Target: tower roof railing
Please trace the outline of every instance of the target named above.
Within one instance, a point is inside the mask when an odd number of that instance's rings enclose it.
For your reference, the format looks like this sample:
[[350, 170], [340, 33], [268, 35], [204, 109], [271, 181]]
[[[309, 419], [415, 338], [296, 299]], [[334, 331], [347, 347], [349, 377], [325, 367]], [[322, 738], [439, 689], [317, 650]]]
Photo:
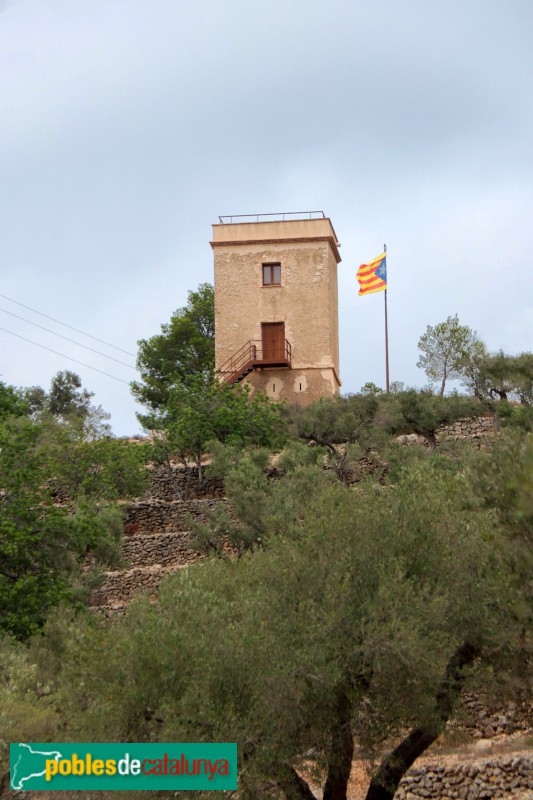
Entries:
[[230, 224], [248, 222], [275, 221], [280, 221], [300, 219], [326, 219], [326, 216], [322, 210], [317, 211], [289, 212], [260, 213], [256, 214], [224, 215], [218, 217], [221, 224]]

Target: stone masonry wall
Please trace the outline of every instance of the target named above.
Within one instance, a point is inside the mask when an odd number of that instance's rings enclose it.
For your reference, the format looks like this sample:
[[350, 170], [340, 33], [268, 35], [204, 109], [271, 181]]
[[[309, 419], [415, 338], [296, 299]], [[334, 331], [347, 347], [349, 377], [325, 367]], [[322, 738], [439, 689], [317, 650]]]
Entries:
[[495, 419], [492, 415], [488, 417], [465, 418], [448, 425], [444, 425], [437, 429], [437, 438], [441, 440], [445, 437], [451, 440], [474, 439], [492, 435], [495, 431]]
[[174, 532], [160, 533], [156, 535], [152, 534], [139, 534], [125, 537], [122, 547], [122, 555], [131, 567], [153, 566], [159, 564], [166, 566], [173, 564], [182, 565], [189, 563], [194, 559], [195, 554], [191, 547], [192, 534], [180, 531]]
[[430, 765], [410, 769], [402, 781], [395, 796], [395, 800], [411, 800], [432, 798], [458, 800], [494, 800], [516, 796], [533, 797], [533, 756], [509, 756], [501, 758], [495, 758], [482, 763], [458, 764], [454, 766]]
[[115, 613], [121, 610], [137, 595], [148, 592], [151, 597], [156, 597], [158, 585], [164, 577], [202, 558], [203, 554], [192, 548], [193, 534], [191, 530], [192, 521], [205, 521], [210, 512], [218, 508], [229, 508], [228, 502], [224, 497], [223, 479], [205, 479], [199, 484], [197, 467], [191, 465], [186, 470], [180, 463], [172, 462], [170, 471], [167, 464], [151, 468], [150, 488], [147, 495], [129, 504], [124, 505], [124, 535], [121, 547], [121, 553], [124, 564], [123, 568], [106, 572], [103, 584], [92, 594], [92, 606], [106, 613]]
[[172, 476], [165, 465], [154, 468], [151, 473], [150, 484], [150, 498], [169, 501], [180, 499], [195, 499], [218, 498], [224, 497], [224, 484], [222, 478], [204, 478], [201, 487], [199, 484], [197, 467], [190, 466], [186, 471], [181, 465], [172, 464]]
[[[436, 431], [437, 444], [447, 441], [468, 441], [473, 443], [478, 448], [486, 446], [488, 438], [494, 435], [497, 430], [495, 417], [488, 417], [466, 418], [458, 420], [452, 424], [440, 426]], [[426, 438], [415, 433], [402, 435], [398, 437], [397, 441], [402, 444], [410, 445], [415, 444], [420, 444], [427, 447], [428, 443]]]
[[192, 520], [206, 520], [209, 513], [217, 508], [228, 508], [227, 499], [202, 499], [165, 501], [161, 500], [140, 501], [125, 507], [124, 537], [122, 544], [122, 556], [126, 564], [125, 568], [106, 572], [104, 583], [93, 593], [92, 606], [103, 610], [114, 611], [121, 609], [137, 595], [146, 592], [155, 595], [159, 583], [165, 576], [201, 559], [203, 555], [191, 547], [193, 536], [190, 530]]
[[480, 697], [471, 693], [464, 693], [461, 698], [460, 705], [461, 713], [456, 721], [449, 724], [450, 728], [462, 728], [474, 739], [490, 740], [501, 735], [508, 735], [518, 733], [527, 734], [531, 733], [533, 725], [533, 699], [522, 697], [507, 702], [503, 708], [499, 703], [495, 706], [493, 701], [488, 697]]
[[153, 566], [106, 572], [105, 583], [97, 590], [93, 594], [91, 605], [95, 608], [106, 610], [111, 612], [121, 610], [135, 597], [147, 591], [153, 597], [162, 579], [172, 573], [177, 571], [180, 567], [175, 565], [166, 568], [159, 565], [151, 565]]
[[217, 508], [227, 506], [228, 501], [224, 499], [198, 499], [194, 500], [172, 501], [155, 500], [139, 501], [126, 507], [124, 518], [124, 530], [126, 537], [139, 533], [160, 533], [172, 531], [186, 531], [190, 529], [190, 519], [199, 520], [206, 520], [208, 514]]

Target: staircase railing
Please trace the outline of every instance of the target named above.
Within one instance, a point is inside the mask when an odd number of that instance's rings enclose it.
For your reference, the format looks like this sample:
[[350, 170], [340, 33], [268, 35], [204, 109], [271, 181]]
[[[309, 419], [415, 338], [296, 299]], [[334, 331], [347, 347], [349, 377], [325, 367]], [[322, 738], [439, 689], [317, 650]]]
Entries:
[[282, 365], [291, 368], [292, 348], [290, 342], [283, 340], [283, 348], [276, 353], [271, 352], [267, 353], [269, 357], [265, 359], [261, 340], [249, 340], [222, 365], [218, 371], [221, 381], [225, 383], [233, 383], [240, 380], [253, 369], [263, 365]]

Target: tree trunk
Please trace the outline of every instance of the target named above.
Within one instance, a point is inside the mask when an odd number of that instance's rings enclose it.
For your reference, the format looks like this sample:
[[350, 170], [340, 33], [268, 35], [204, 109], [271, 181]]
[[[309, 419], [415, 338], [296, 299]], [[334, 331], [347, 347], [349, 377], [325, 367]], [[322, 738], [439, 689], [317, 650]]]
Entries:
[[383, 760], [378, 771], [371, 781], [365, 800], [392, 800], [403, 775], [420, 755], [435, 741], [440, 733], [415, 729], [390, 753]]
[[426, 432], [424, 435], [429, 445], [430, 452], [433, 454], [436, 450], [437, 445], [437, 441], [436, 436], [434, 432]]
[[175, 497], [179, 500], [183, 499], [182, 493], [175, 479], [174, 472], [167, 452], [165, 455], [165, 464], [166, 462], [167, 473], [171, 487]]
[[346, 800], [348, 783], [351, 771], [354, 748], [353, 736], [351, 726], [351, 705], [346, 694], [343, 691], [339, 697], [337, 715], [332, 731], [332, 744], [329, 758], [328, 771], [323, 794], [323, 800]]
[[436, 694], [436, 705], [438, 716], [438, 721], [433, 728], [415, 728], [395, 749], [384, 758], [376, 774], [372, 779], [365, 800], [392, 800], [402, 778], [413, 763], [438, 737], [450, 717], [457, 699], [461, 691], [464, 680], [463, 668], [474, 661], [478, 654], [478, 648], [467, 642], [460, 646], [453, 655], [447, 665], [444, 678]]
[[507, 387], [498, 388], [494, 387], [490, 390], [498, 395], [500, 400], [508, 400], [508, 397], [507, 392], [510, 391]]
[[181, 462], [183, 466], [185, 478], [185, 483], [181, 498], [179, 499], [189, 499], [190, 495], [190, 491], [192, 478], [192, 472], [188, 461], [186, 455], [183, 451], [180, 451], [179, 456]]
[[445, 387], [447, 378], [447, 373], [446, 369], [444, 369], [443, 376], [440, 389], [439, 391], [439, 395], [441, 398], [444, 394]]
[[338, 449], [328, 440], [318, 438], [314, 433], [310, 434], [304, 434], [300, 434], [300, 438], [313, 442], [328, 449], [331, 455], [333, 463], [333, 467], [337, 476], [344, 486], [348, 488], [348, 478], [347, 455], [346, 451], [343, 453], [339, 453]]

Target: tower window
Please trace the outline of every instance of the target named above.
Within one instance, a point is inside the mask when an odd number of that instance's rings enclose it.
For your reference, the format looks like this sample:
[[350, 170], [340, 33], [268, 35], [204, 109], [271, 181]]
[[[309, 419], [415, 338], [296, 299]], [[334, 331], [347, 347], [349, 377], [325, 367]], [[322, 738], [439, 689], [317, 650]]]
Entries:
[[263, 282], [263, 286], [270, 286], [281, 285], [281, 263], [273, 263], [271, 264], [263, 264], [262, 267]]

